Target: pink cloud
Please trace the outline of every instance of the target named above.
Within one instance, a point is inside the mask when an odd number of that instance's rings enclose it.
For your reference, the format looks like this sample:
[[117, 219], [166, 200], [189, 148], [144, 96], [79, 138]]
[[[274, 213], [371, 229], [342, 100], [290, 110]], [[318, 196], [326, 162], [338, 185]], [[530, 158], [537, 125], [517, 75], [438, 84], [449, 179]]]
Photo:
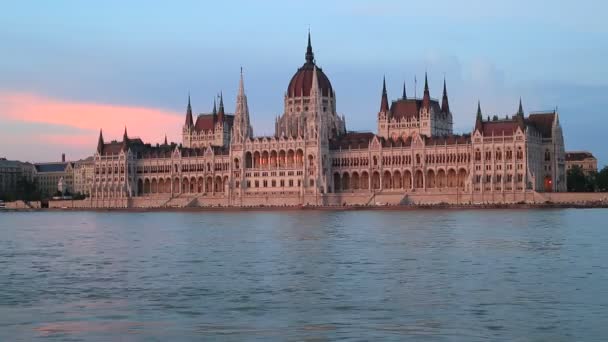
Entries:
[[67, 135], [53, 134], [40, 134], [35, 137], [35, 141], [46, 144], [61, 145], [84, 146], [89, 146], [87, 147], [95, 146], [96, 140], [93, 142], [90, 134]]
[[95, 146], [99, 129], [103, 129], [105, 141], [114, 139], [120, 140], [126, 124], [130, 136], [138, 136], [146, 142], [155, 143], [161, 143], [166, 133], [169, 140], [177, 142], [183, 118], [179, 113], [152, 108], [143, 107], [112, 105], [61, 100], [28, 93], [0, 93], [0, 119], [30, 123], [42, 123], [67, 126], [91, 131], [91, 134], [55, 134], [51, 133], [32, 137], [37, 142], [64, 145]]

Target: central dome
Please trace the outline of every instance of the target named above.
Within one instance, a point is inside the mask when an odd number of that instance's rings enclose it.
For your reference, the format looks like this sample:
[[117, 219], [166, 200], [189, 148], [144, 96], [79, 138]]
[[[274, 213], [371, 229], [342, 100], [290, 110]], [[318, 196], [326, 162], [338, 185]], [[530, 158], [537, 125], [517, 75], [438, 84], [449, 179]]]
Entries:
[[[309, 32], [308, 39], [308, 45], [305, 57], [306, 61], [303, 66], [299, 68], [290, 81], [287, 91], [287, 96], [291, 98], [295, 97], [310, 96], [311, 89], [312, 87], [313, 73], [315, 69], [315, 64], [314, 55], [312, 51], [311, 42]], [[321, 68], [316, 67], [317, 77], [322, 96], [333, 96], [333, 92], [331, 84], [328, 78], [323, 72]]]

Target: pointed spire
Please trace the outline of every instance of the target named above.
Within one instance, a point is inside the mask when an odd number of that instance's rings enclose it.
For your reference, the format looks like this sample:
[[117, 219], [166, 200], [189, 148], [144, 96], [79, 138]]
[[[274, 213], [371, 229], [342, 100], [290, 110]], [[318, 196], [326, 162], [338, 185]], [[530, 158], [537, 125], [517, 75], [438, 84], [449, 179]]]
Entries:
[[449, 104], [447, 93], [446, 80], [444, 76], [443, 90], [442, 103], [441, 109], [443, 113], [450, 113]]
[[167, 135], [165, 133], [164, 141], [164, 145], [168, 145], [167, 139]]
[[214, 96], [213, 107], [212, 114], [215, 115], [217, 114], [216, 103], [216, 99]]
[[380, 112], [385, 112], [386, 114], [389, 110], [389, 107], [387, 93], [386, 86], [385, 77], [383, 77], [383, 85], [381, 99], [381, 103]]
[[244, 96], [244, 86], [243, 73], [243, 69], [241, 66], [240, 71], [240, 77], [238, 93], [237, 97], [238, 96]]
[[308, 41], [307, 50], [305, 56], [306, 63], [310, 64], [314, 64], [314, 54], [312, 49], [311, 40], [311, 36], [310, 31], [309, 29], [308, 36]]
[[478, 105], [476, 118], [475, 129], [481, 132], [483, 131], [483, 120], [482, 113], [480, 105], [480, 101], [478, 99]]
[[187, 111], [186, 115], [185, 126], [190, 127], [194, 126], [193, 120], [191, 103], [190, 98], [190, 94], [188, 94], [188, 98]]
[[124, 130], [122, 144], [121, 149], [126, 152], [128, 149], [129, 140], [128, 137], [127, 132], [127, 128], [125, 124], [125, 128]]
[[98, 139], [97, 152], [101, 154], [103, 150], [104, 145], [104, 141], [102, 131], [100, 128], [99, 138]]
[[218, 115], [218, 119], [221, 123], [223, 121], [224, 115], [225, 114], [224, 109], [223, 98], [223, 94], [224, 93], [220, 92], [220, 99]]
[[245, 140], [249, 139], [253, 134], [249, 119], [249, 114], [248, 110], [247, 99], [244, 88], [243, 70], [241, 66], [239, 86], [238, 93], [236, 99], [236, 106], [234, 116], [234, 122], [232, 128], [231, 141], [237, 143], [241, 143]]
[[523, 107], [522, 105], [522, 101], [521, 96], [519, 100], [519, 105], [517, 115], [519, 115], [523, 117], [524, 115]]
[[403, 85], [403, 90], [402, 99], [405, 100], [407, 99], [406, 90], [406, 84], [404, 80]]
[[423, 107], [430, 111], [430, 94], [428, 85], [428, 81], [427, 72], [425, 72], [425, 82], [423, 98], [423, 104], [422, 102]]

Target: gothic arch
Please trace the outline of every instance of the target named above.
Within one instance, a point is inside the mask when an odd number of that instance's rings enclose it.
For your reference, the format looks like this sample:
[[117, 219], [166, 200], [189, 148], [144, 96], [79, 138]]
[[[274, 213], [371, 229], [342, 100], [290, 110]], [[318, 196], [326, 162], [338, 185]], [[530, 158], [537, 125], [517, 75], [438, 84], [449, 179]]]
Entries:
[[363, 171], [360, 178], [361, 185], [360, 188], [365, 190], [369, 189], [369, 175], [367, 171]]
[[380, 175], [378, 171], [374, 171], [372, 175], [371, 184], [372, 182], [372, 189], [377, 190], [381, 189], [380, 188]]
[[426, 188], [435, 188], [436, 186], [436, 179], [434, 170], [430, 169], [427, 171], [426, 182]]
[[278, 155], [276, 150], [272, 150], [270, 153], [270, 166], [274, 168], [278, 167], [277, 166], [278, 161], [277, 160], [277, 155]]
[[454, 188], [452, 187], [457, 187], [458, 183], [457, 175], [455, 169], [451, 168], [448, 170], [447, 177], [447, 187]]
[[393, 174], [393, 182], [392, 180], [393, 188], [396, 189], [402, 189], [403, 187], [403, 179], [400, 171], [399, 170], [395, 170]]
[[147, 177], [144, 182], [144, 192], [145, 194], [149, 194], [151, 189], [151, 184], [149, 179]]
[[354, 171], [351, 178], [351, 189], [356, 190], [358, 190], [360, 187], [360, 178], [358, 172]]
[[[253, 160], [252, 153], [249, 151], [247, 151], [245, 155], [245, 168], [252, 168], [253, 166]], [[236, 162], [236, 159], [235, 160]]]
[[164, 193], [165, 191], [165, 182], [163, 178], [161, 178], [158, 180], [157, 191], [159, 193]]
[[173, 183], [173, 192], [176, 193], [181, 193], [180, 180], [179, 178], [174, 178]]
[[340, 187], [344, 190], [350, 190], [350, 176], [348, 172], [344, 172], [342, 176], [342, 187]]
[[414, 187], [418, 189], [424, 188], [424, 176], [422, 171], [420, 170], [416, 170], [414, 174]]
[[444, 169], [442, 168], [440, 168], [437, 173], [436, 179], [436, 183], [438, 188], [445, 188], [447, 185], [446, 173]]
[[404, 170], [403, 177], [403, 184], [405, 189], [411, 189], [412, 187], [412, 174], [410, 170]]
[[390, 172], [391, 171], [386, 170], [383, 174], [382, 184], [382, 188], [388, 190], [392, 189], [393, 188], [392, 181], [392, 176]]
[[341, 191], [342, 187], [341, 186], [341, 178], [339, 173], [338, 172], [334, 172], [333, 177], [334, 191], [337, 192]]
[[190, 183], [187, 177], [184, 177], [182, 180], [182, 193], [189, 193], [190, 191]]
[[465, 189], [465, 184], [467, 176], [467, 173], [466, 169], [462, 168], [460, 168], [458, 172], [457, 181], [458, 181], [458, 185], [461, 189]]

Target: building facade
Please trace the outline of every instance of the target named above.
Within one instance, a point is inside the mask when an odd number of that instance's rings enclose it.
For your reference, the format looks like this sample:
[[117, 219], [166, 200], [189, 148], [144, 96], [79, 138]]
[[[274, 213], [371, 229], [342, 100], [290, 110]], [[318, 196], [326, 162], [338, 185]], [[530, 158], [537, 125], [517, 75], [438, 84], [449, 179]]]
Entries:
[[7, 160], [6, 158], [0, 158], [0, 199], [5, 198], [12, 198], [16, 193], [18, 189], [18, 183], [20, 179], [24, 178], [29, 181], [32, 181], [33, 177], [33, 166], [29, 163], [11, 160]]
[[567, 170], [569, 170], [576, 166], [580, 168], [583, 172], [588, 175], [594, 173], [598, 172], [597, 160], [591, 152], [585, 151], [570, 151], [566, 153], [566, 166]]
[[132, 206], [139, 199], [157, 199], [153, 205], [166, 206], [222, 205], [240, 206], [255, 205], [306, 204], [323, 205], [340, 203], [363, 204], [378, 203], [377, 197], [402, 198], [423, 194], [445, 194], [448, 202], [453, 195], [459, 201], [491, 201], [508, 198], [513, 201], [530, 192], [560, 192], [566, 190], [564, 141], [558, 113], [554, 111], [531, 113], [526, 117], [520, 101], [517, 113], [505, 118], [484, 118], [479, 103], [474, 129], [470, 134], [453, 134], [453, 121], [445, 80], [441, 100], [432, 99], [426, 75], [423, 98], [408, 97], [404, 88], [401, 96], [390, 103], [384, 81], [377, 116], [377, 133], [347, 131], [345, 116], [338, 114], [336, 94], [326, 74], [316, 64], [309, 35], [304, 63], [290, 80], [284, 98], [284, 112], [276, 119], [274, 136], [255, 136], [252, 128], [242, 72], [240, 78], [234, 114], [226, 114], [222, 95], [218, 108], [194, 118], [189, 96], [181, 143], [146, 144], [141, 139], [128, 136], [126, 127], [121, 141], [106, 142], [101, 131], [92, 161], [92, 175], [86, 186], [90, 191], [92, 206]]
[[33, 176], [37, 181], [37, 185], [42, 198], [49, 198], [55, 195], [58, 190], [59, 181], [62, 179], [63, 189], [72, 195], [74, 192], [74, 166], [73, 162], [66, 162], [64, 157], [62, 162], [36, 163], [35, 162]]
[[73, 172], [74, 194], [81, 194], [86, 196], [90, 196], [90, 192], [91, 190], [89, 185], [93, 183], [93, 178], [94, 164], [93, 157], [89, 157], [85, 159], [79, 160], [73, 163]]

